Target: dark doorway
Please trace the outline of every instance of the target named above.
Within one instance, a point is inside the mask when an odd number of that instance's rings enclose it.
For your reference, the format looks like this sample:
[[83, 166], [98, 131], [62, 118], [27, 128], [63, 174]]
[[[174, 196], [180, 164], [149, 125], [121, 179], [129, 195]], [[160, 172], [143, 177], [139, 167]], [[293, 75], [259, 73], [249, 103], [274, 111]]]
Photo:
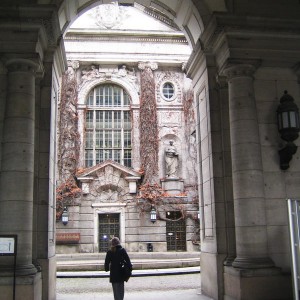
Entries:
[[167, 251], [186, 251], [186, 231], [185, 220], [180, 218], [182, 215], [180, 211], [170, 211], [166, 213], [166, 218], [170, 220], [166, 222], [167, 245]]
[[99, 214], [99, 252], [107, 252], [110, 246], [109, 242], [111, 238], [115, 237], [120, 237], [120, 214]]

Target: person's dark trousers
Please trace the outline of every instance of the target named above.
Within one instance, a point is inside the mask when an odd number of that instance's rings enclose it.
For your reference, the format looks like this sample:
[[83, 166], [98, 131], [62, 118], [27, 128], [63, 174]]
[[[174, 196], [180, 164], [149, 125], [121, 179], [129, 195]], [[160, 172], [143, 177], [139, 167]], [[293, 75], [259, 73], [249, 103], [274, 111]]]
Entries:
[[123, 300], [124, 298], [124, 282], [114, 282], [116, 283], [112, 283], [112, 285], [114, 296], [114, 300]]

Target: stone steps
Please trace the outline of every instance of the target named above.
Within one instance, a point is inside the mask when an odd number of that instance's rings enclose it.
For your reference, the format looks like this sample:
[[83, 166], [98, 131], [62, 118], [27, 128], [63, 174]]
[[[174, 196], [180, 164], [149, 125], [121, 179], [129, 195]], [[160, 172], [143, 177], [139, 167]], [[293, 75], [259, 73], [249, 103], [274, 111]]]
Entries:
[[[135, 270], [156, 269], [174, 268], [195, 267], [200, 266], [200, 252], [192, 252], [187, 253], [181, 252], [173, 252], [175, 253], [167, 252], [154, 252], [148, 253], [149, 252], [140, 252], [136, 253], [128, 253], [130, 257]], [[93, 253], [89, 254], [71, 254], [67, 255], [63, 254], [57, 255], [57, 271], [101, 271], [104, 269], [104, 265], [105, 253]]]

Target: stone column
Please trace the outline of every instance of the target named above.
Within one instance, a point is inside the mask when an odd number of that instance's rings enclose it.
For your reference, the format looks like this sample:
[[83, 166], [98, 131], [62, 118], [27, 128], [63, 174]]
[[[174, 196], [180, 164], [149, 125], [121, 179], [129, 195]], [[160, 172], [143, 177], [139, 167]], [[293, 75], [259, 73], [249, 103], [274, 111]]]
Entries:
[[[5, 116], [4, 117], [2, 163], [2, 168], [0, 184], [0, 234], [13, 234], [18, 236], [17, 271], [17, 275], [26, 275], [35, 274], [37, 271], [32, 262], [32, 242], [33, 210], [34, 168], [34, 143], [35, 121], [35, 75], [38, 65], [29, 60], [19, 59], [15, 59], [7, 62], [6, 66], [8, 70], [7, 85], [7, 96]], [[12, 267], [11, 260], [6, 260], [6, 266], [1, 265], [0, 272], [4, 272]]]
[[264, 183], [259, 133], [253, 83], [253, 74], [255, 70], [255, 66], [248, 64], [228, 66], [224, 72], [227, 77], [229, 90], [229, 105], [230, 125], [232, 164], [233, 190], [236, 234], [236, 257], [232, 265], [234, 267], [244, 269], [266, 268], [275, 266], [272, 261], [268, 256], [267, 241], [266, 214], [265, 209]]

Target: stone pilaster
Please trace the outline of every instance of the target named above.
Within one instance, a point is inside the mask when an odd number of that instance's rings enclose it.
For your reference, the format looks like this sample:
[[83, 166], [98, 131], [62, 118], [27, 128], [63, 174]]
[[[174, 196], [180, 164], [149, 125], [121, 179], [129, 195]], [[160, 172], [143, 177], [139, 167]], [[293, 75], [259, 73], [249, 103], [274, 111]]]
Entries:
[[220, 101], [220, 107], [222, 128], [223, 152], [224, 160], [223, 167], [224, 173], [223, 177], [224, 191], [224, 209], [226, 224], [226, 231], [227, 241], [226, 245], [227, 249], [227, 256], [224, 262], [224, 266], [231, 266], [236, 256], [235, 228], [234, 213], [233, 193], [232, 188], [232, 167], [231, 154], [230, 135], [229, 112], [228, 85], [227, 78], [224, 76], [218, 76], [217, 79]]
[[[6, 100], [6, 85], [7, 81], [6, 76], [7, 71], [5, 67], [1, 61], [0, 64], [0, 145], [2, 144], [2, 137], [3, 129], [4, 115]], [[1, 158], [1, 156], [2, 150], [0, 146], [0, 158]], [[1, 159], [0, 160], [0, 171], [1, 169]]]
[[[34, 163], [34, 144], [35, 122], [35, 73], [39, 66], [30, 60], [20, 59], [15, 59], [7, 62], [6, 66], [8, 70], [7, 79], [7, 89], [6, 108], [4, 118], [2, 158], [1, 156], [2, 170], [0, 184], [0, 234], [13, 234], [18, 236], [17, 271], [17, 275], [28, 275], [35, 274], [37, 271], [32, 262], [32, 223], [33, 215]], [[4, 272], [12, 267], [12, 261], [7, 259], [3, 266], [3, 260], [1, 260], [0, 272]]]
[[266, 268], [275, 266], [272, 261], [268, 256], [267, 241], [266, 214], [265, 209], [264, 183], [258, 125], [253, 82], [253, 74], [256, 68], [250, 64], [238, 64], [226, 68], [224, 72], [228, 79], [229, 97], [230, 130], [231, 142], [232, 164], [233, 189], [235, 217], [236, 239], [236, 257], [232, 265], [237, 268], [246, 269]]

